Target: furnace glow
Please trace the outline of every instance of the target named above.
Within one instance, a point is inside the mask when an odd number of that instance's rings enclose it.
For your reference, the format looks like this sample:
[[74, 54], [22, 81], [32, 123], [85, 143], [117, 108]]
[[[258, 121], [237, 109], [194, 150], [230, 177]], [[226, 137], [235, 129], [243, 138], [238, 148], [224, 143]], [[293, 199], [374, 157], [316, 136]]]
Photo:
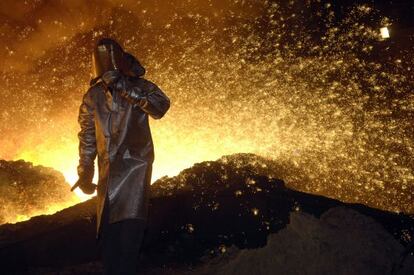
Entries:
[[[139, 55], [147, 69], [147, 77], [159, 85], [171, 98], [172, 107], [163, 119], [151, 122], [155, 147], [154, 180], [165, 175], [173, 176], [196, 162], [217, 159], [223, 155], [241, 152], [257, 153], [291, 165], [281, 177], [293, 188], [350, 202], [357, 202], [392, 211], [414, 212], [412, 201], [414, 182], [412, 158], [414, 147], [411, 113], [414, 109], [414, 97], [410, 93], [412, 85], [413, 50], [401, 59], [365, 62], [364, 56], [372, 52], [379, 37], [377, 25], [367, 26], [373, 9], [359, 6], [352, 10], [339, 26], [334, 26], [334, 13], [331, 6], [323, 7], [329, 16], [326, 31], [315, 39], [304, 24], [294, 23], [303, 15], [292, 9], [282, 10], [280, 5], [264, 1], [257, 10], [262, 12], [257, 18], [242, 20], [235, 12], [217, 23], [209, 15], [193, 13], [177, 14], [163, 27], [148, 24], [140, 25], [140, 36], [129, 22], [133, 17], [124, 16], [109, 26], [96, 26], [60, 46], [65, 51], [74, 55], [73, 60], [61, 60], [61, 49], [45, 53], [40, 62], [43, 71], [23, 74], [17, 82], [9, 74], [2, 77], [10, 80], [1, 93], [11, 98], [2, 109], [3, 121], [12, 121], [8, 126], [9, 137], [1, 139], [6, 149], [0, 157], [15, 159], [22, 158], [35, 163], [53, 167], [62, 172], [70, 184], [76, 182], [78, 109], [82, 95], [86, 90], [90, 66], [90, 49], [84, 42], [103, 33], [118, 38], [128, 50]], [[184, 27], [191, 21], [191, 28]], [[11, 135], [18, 143], [11, 142]], [[285, 5], [294, 5], [294, 0]], [[87, 198], [79, 193], [82, 200]], [[18, 127], [19, 123], [27, 126]]]

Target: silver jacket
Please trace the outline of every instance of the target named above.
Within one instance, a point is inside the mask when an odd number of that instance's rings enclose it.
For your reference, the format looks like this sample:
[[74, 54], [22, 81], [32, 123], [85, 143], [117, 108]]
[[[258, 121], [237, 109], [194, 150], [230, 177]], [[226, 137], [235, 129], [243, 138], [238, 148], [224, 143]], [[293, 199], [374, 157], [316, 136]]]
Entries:
[[137, 77], [128, 77], [129, 84], [138, 87], [145, 92], [146, 96], [140, 105], [132, 105], [119, 95], [116, 91], [112, 94], [101, 81], [93, 84], [84, 95], [79, 111], [78, 121], [82, 130], [78, 133], [79, 141], [79, 157], [78, 174], [80, 175], [86, 171], [93, 169], [95, 157], [98, 157], [99, 180], [97, 186], [97, 230], [99, 234], [105, 200], [109, 200], [109, 223], [135, 218], [147, 220], [152, 165], [154, 158], [153, 143], [149, 125], [148, 116], [158, 119], [164, 116], [170, 106], [170, 100], [155, 84], [143, 78]]

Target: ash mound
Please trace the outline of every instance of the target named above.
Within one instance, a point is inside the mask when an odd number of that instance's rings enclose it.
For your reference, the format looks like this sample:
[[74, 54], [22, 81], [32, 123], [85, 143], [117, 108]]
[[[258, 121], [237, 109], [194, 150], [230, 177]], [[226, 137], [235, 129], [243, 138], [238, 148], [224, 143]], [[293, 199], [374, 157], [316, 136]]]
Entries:
[[79, 201], [73, 193], [68, 192], [69, 187], [61, 173], [51, 168], [40, 166], [33, 166], [32, 163], [21, 160], [13, 161], [0, 160], [0, 224], [8, 222], [14, 222], [19, 220], [28, 219], [28, 217], [41, 213], [50, 213], [55, 208], [59, 209], [70, 206]]
[[[276, 162], [248, 153], [223, 157], [219, 160], [199, 163], [183, 171], [176, 177], [160, 179], [151, 186], [151, 193], [149, 220], [140, 260], [141, 274], [275, 274], [333, 274], [389, 274], [393, 269], [399, 274], [411, 274], [414, 270], [414, 257], [408, 254], [400, 266], [407, 244], [414, 237], [414, 222], [409, 216], [387, 212], [360, 205], [343, 203], [339, 201], [289, 189], [277, 176], [280, 171]], [[36, 274], [100, 274], [102, 270], [98, 256], [98, 246], [95, 240], [95, 202], [93, 199], [48, 216], [39, 216], [25, 222], [0, 226], [0, 260], [3, 270], [10, 273]]]

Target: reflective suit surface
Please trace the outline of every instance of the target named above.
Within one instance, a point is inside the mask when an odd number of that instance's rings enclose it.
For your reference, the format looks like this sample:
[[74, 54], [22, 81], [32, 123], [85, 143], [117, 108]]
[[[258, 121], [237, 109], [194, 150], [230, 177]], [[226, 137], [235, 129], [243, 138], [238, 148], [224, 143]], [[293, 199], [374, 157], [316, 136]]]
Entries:
[[79, 157], [78, 174], [82, 175], [85, 171], [93, 169], [96, 155], [98, 159], [99, 180], [97, 186], [97, 230], [99, 234], [105, 202], [107, 198], [109, 209], [108, 218], [110, 223], [128, 219], [147, 219], [149, 196], [149, 191], [154, 155], [153, 143], [149, 125], [148, 116], [158, 119], [164, 116], [170, 106], [170, 100], [157, 85], [139, 76], [125, 76], [129, 86], [138, 87], [144, 92], [145, 96], [140, 105], [132, 105], [115, 91], [111, 91], [103, 82], [99, 80], [90, 87], [83, 97], [79, 112], [78, 120], [81, 129], [78, 135], [79, 139]]

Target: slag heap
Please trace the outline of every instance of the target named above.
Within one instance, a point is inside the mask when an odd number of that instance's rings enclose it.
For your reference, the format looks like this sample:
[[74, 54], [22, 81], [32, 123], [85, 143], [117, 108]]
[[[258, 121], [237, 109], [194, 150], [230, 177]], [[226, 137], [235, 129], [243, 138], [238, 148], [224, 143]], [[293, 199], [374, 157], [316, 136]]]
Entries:
[[40, 166], [33, 166], [33, 164], [22, 160], [14, 161], [10, 161], [0, 160], [0, 223], [11, 223], [25, 220], [33, 216], [41, 214], [52, 214], [59, 210], [78, 202], [80, 201], [74, 194], [70, 192], [69, 187], [61, 173], [51, 168]]

